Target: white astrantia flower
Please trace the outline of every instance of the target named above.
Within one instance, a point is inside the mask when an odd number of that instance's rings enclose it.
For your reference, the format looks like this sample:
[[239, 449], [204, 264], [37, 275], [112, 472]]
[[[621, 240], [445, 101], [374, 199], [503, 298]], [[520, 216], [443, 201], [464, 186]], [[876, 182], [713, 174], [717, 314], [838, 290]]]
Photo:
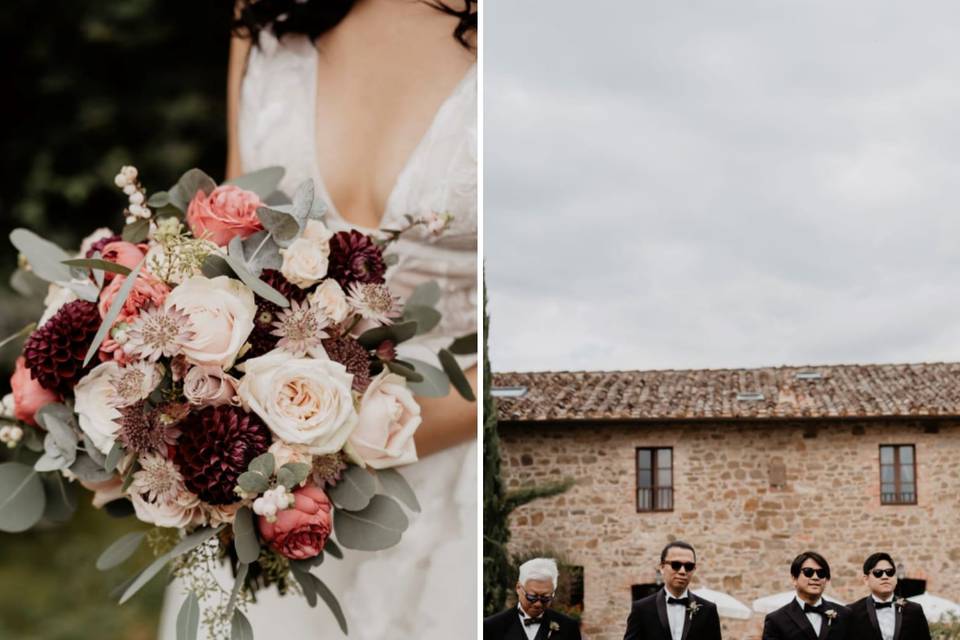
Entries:
[[350, 285], [349, 290], [348, 302], [353, 309], [365, 319], [374, 321], [386, 325], [392, 324], [393, 320], [392, 316], [398, 315], [398, 300], [386, 285], [381, 284], [361, 283], [354, 282]]
[[126, 338], [124, 342], [124, 351], [131, 356], [155, 362], [162, 356], [171, 357], [180, 354], [183, 344], [194, 337], [190, 320], [181, 310], [174, 307], [152, 307], [144, 311], [126, 328]]
[[273, 323], [274, 329], [270, 334], [280, 338], [276, 347], [296, 357], [302, 357], [309, 353], [315, 357], [318, 350], [323, 352], [322, 340], [330, 336], [324, 330], [329, 324], [329, 320], [319, 308], [314, 307], [308, 302], [299, 303], [295, 300], [291, 300], [289, 308], [281, 310], [278, 315], [277, 320]]
[[158, 454], [148, 454], [139, 456], [140, 469], [133, 474], [133, 480], [131, 486], [131, 492], [143, 495], [147, 501], [154, 503], [159, 502], [164, 503], [174, 501], [184, 488], [183, 478], [173, 462]]

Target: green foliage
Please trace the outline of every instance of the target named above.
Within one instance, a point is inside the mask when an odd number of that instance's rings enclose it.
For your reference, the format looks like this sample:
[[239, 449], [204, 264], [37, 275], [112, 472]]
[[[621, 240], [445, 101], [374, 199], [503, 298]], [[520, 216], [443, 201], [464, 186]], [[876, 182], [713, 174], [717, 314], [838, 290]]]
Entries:
[[939, 622], [930, 624], [931, 640], [960, 640], [960, 620], [956, 616], [950, 615], [947, 620], [942, 620]]

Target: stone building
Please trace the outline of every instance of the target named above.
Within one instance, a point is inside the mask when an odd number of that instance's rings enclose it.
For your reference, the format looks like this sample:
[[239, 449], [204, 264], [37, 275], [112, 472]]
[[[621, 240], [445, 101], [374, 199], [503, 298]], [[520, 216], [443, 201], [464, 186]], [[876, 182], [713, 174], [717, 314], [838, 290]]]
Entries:
[[[790, 590], [789, 563], [796, 554], [810, 548], [825, 554], [834, 573], [828, 594], [846, 603], [865, 596], [860, 567], [867, 554], [882, 549], [894, 555], [911, 587], [960, 602], [960, 364], [895, 365], [794, 367], [728, 370], [522, 373], [495, 374], [494, 384], [502, 443], [503, 475], [507, 488], [570, 477], [577, 483], [566, 493], [521, 507], [511, 517], [511, 552], [548, 551], [583, 570], [582, 628], [589, 640], [621, 640], [632, 597], [656, 588], [659, 549], [670, 540], [682, 538], [699, 549], [695, 585], [726, 592], [749, 606], [759, 597]], [[749, 621], [723, 620], [726, 638], [759, 638], [763, 615], [755, 613]]]

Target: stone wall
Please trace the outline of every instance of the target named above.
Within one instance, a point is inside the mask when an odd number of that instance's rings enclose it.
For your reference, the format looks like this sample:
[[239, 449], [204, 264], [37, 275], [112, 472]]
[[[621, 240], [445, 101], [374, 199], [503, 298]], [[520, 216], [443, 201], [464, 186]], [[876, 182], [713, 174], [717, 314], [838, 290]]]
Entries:
[[[724, 591], [750, 606], [754, 599], [790, 589], [789, 563], [797, 553], [811, 548], [830, 560], [833, 577], [828, 593], [846, 603], [866, 595], [860, 578], [863, 559], [873, 551], [886, 550], [905, 566], [907, 577], [927, 579], [928, 592], [960, 602], [960, 422], [848, 421], [661, 424], [591, 423], [501, 425], [503, 474], [508, 489], [571, 476], [577, 484], [564, 495], [536, 501], [517, 510], [511, 519], [513, 553], [544, 550], [561, 555], [567, 563], [584, 566], [583, 633], [591, 640], [621, 640], [630, 604], [631, 585], [655, 582], [660, 548], [670, 540], [681, 538], [699, 549], [696, 585]], [[636, 513], [635, 447], [673, 447], [675, 502], [673, 512]], [[915, 444], [917, 463], [918, 505], [881, 507], [879, 497], [879, 448], [881, 444]], [[763, 616], [755, 613], [749, 621], [724, 620], [724, 639], [759, 638]], [[786, 468], [786, 483], [778, 488], [770, 485], [771, 478]]]

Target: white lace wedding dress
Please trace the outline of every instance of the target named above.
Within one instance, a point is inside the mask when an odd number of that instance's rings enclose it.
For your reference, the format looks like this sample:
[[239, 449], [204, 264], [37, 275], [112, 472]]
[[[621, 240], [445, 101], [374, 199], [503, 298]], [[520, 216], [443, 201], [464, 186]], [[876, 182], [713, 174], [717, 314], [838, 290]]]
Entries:
[[[426, 458], [400, 470], [414, 488], [422, 507], [421, 514], [411, 514], [411, 525], [398, 546], [376, 553], [345, 550], [344, 560], [329, 558], [314, 572], [334, 591], [345, 611], [352, 640], [475, 638], [477, 591], [477, 444], [473, 441]], [[444, 318], [432, 332], [401, 345], [400, 354], [436, 364], [436, 352], [456, 337], [476, 330], [477, 296], [477, 82], [475, 65], [438, 110], [430, 127], [402, 171], [387, 202], [381, 228], [399, 228], [405, 214], [452, 213], [451, 227], [438, 239], [432, 239], [421, 227], [390, 247], [400, 260], [388, 273], [388, 284], [404, 298], [420, 283], [436, 279], [444, 293], [438, 306]], [[261, 48], [252, 50], [242, 88], [239, 126], [242, 163], [246, 172], [277, 164], [287, 170], [280, 188], [289, 194], [304, 180], [311, 177], [330, 208], [326, 224], [337, 229], [348, 227], [327, 195], [315, 159], [316, 50], [306, 37], [286, 37], [281, 44], [269, 34], [261, 35]], [[301, 596], [290, 595], [281, 599], [273, 588], [258, 593], [258, 602], [247, 611], [258, 640], [285, 638], [342, 639], [343, 635], [322, 601], [312, 610]], [[159, 637], [175, 639], [175, 619], [185, 593], [176, 581], [168, 588]], [[223, 570], [222, 584], [232, 585], [228, 570]], [[463, 366], [473, 365], [475, 357], [460, 361]]]

